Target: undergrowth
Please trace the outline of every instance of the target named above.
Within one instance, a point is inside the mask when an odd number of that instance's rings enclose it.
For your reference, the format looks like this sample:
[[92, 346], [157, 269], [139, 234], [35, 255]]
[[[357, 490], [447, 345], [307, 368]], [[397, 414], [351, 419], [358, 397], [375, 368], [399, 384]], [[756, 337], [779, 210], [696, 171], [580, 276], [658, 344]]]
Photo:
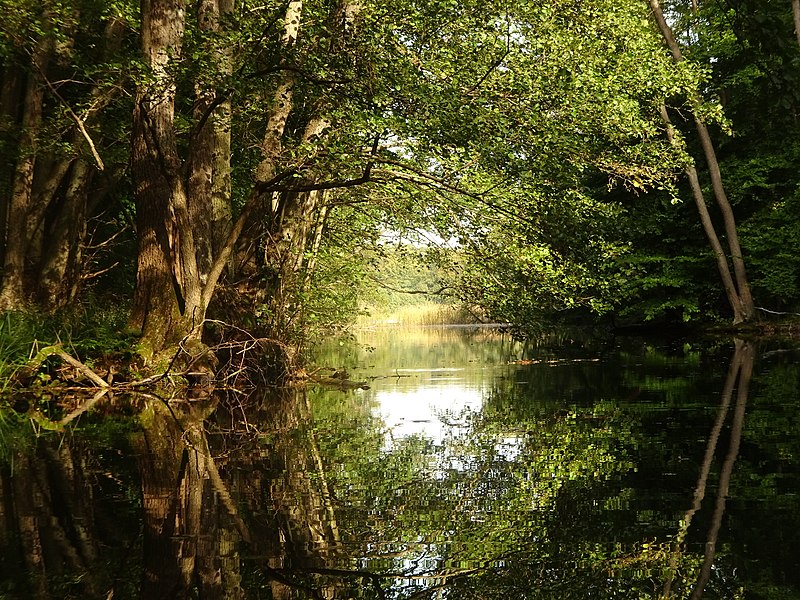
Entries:
[[68, 351], [83, 359], [112, 354], [125, 354], [131, 352], [134, 338], [125, 334], [127, 309], [119, 306], [100, 306], [93, 304], [80, 304], [52, 314], [16, 311], [3, 313], [0, 317], [0, 387], [4, 388], [17, 370], [28, 362], [38, 347], [60, 344]]

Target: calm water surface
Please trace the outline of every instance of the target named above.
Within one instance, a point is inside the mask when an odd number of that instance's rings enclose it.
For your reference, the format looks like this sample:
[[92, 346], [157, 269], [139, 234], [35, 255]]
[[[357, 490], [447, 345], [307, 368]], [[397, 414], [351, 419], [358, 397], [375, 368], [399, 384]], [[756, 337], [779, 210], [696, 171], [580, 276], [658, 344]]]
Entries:
[[319, 376], [342, 370], [369, 389], [337, 389], [313, 385], [304, 390], [272, 390], [247, 397], [237, 394], [198, 399], [117, 398], [60, 431], [46, 431], [46, 420], [31, 412], [19, 418], [5, 408], [1, 418], [0, 598], [385, 598], [408, 599], [717, 598], [800, 599], [800, 351], [788, 344], [751, 344], [731, 339], [702, 344], [623, 339], [585, 345], [567, 338], [520, 343], [490, 328], [404, 329], [361, 331], [355, 340], [330, 340], [315, 350]]

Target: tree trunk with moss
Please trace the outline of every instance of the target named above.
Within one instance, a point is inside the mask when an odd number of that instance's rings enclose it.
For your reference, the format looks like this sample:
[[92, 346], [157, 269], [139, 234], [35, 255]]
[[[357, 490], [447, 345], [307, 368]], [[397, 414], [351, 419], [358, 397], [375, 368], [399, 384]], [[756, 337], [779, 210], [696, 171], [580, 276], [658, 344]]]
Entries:
[[190, 220], [187, 195], [177, 143], [175, 124], [176, 84], [171, 71], [181, 52], [185, 23], [184, 3], [176, 0], [144, 0], [142, 8], [142, 43], [144, 55], [150, 70], [148, 80], [141, 84], [137, 92], [134, 113], [131, 166], [134, 183], [138, 245], [137, 280], [130, 324], [142, 331], [142, 344], [145, 352], [157, 352], [178, 342], [187, 335], [197, 335], [205, 314], [197, 263], [193, 228]]

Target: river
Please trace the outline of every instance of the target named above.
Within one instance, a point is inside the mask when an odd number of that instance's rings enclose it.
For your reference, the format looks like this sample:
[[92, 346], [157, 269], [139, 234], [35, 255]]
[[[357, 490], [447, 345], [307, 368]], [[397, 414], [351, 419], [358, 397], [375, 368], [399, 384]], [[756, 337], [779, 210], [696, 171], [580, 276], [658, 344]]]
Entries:
[[726, 598], [800, 598], [800, 349], [788, 343], [720, 339], [700, 341], [625, 338], [586, 342], [565, 335], [521, 342], [493, 327], [409, 328], [362, 330], [353, 337], [327, 340], [314, 350], [316, 375], [348, 379], [342, 390], [318, 385], [246, 395], [233, 391], [189, 400], [138, 395], [101, 404], [59, 431], [47, 431], [27, 415], [0, 412], [1, 475], [0, 598], [336, 598], [405, 599]]

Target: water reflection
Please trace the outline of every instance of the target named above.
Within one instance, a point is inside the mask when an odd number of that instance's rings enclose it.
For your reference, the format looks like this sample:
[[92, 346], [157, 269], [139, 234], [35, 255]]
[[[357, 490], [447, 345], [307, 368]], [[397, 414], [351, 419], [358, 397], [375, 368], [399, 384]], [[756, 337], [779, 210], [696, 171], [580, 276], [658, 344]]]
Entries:
[[138, 397], [127, 399], [139, 419], [85, 413], [65, 431], [35, 431], [4, 409], [2, 427], [0, 598], [449, 598], [800, 598], [797, 528], [800, 524], [797, 353], [769, 353], [739, 340], [712, 348], [627, 341], [612, 348], [518, 343], [488, 331], [409, 332], [407, 354], [397, 334], [376, 333], [362, 341], [374, 349], [338, 343], [318, 353], [318, 364], [347, 369], [355, 380], [370, 379], [370, 390], [341, 391], [321, 387], [185, 401]]
[[466, 418], [480, 411], [484, 400], [492, 391], [497, 381], [510, 376], [515, 371], [511, 361], [525, 353], [526, 344], [498, 334], [497, 330], [487, 327], [456, 327], [440, 329], [420, 328], [404, 328], [400, 336], [397, 329], [377, 329], [359, 334], [359, 346], [342, 347], [337, 342], [323, 347], [318, 352], [319, 360], [345, 366], [355, 379], [370, 379], [372, 390], [364, 395], [384, 424], [388, 444], [395, 440], [415, 435], [440, 444], [454, 428], [466, 426]]
[[154, 599], [191, 597], [193, 589], [202, 598], [243, 598], [239, 564], [238, 541], [251, 542], [251, 536], [231, 496], [227, 482], [223, 481], [210, 448], [204, 423], [217, 407], [214, 399], [169, 404], [153, 399], [147, 399], [141, 413], [141, 430], [131, 435], [132, 449], [138, 458], [141, 487], [143, 522], [141, 597]]
[[719, 439], [721, 429], [725, 421], [735, 388], [737, 389], [735, 411], [731, 425], [729, 448], [721, 468], [715, 505], [710, 527], [707, 534], [704, 561], [691, 595], [692, 600], [700, 598], [711, 577], [711, 571], [716, 553], [716, 546], [725, 509], [733, 467], [737, 457], [741, 440], [745, 409], [753, 367], [754, 351], [751, 345], [736, 338], [734, 355], [731, 361], [722, 395], [718, 416], [710, 433], [691, 507], [685, 515], [673, 543], [675, 556], [671, 559], [671, 568], [670, 575], [665, 583], [663, 596], [670, 597], [674, 583], [678, 556], [683, 550], [683, 545], [693, 517], [701, 507], [705, 494], [709, 475]]

